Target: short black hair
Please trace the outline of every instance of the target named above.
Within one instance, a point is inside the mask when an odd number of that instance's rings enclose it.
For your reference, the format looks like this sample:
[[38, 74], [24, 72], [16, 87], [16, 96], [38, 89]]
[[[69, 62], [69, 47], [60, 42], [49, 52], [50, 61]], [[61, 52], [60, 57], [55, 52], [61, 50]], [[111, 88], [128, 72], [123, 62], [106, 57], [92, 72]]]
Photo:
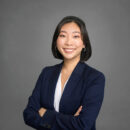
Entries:
[[84, 45], [85, 45], [85, 49], [84, 47], [81, 52], [80, 61], [86, 61], [90, 58], [92, 54], [92, 50], [88, 34], [86, 27], [86, 26], [83, 20], [82, 21], [79, 17], [73, 16], [67, 16], [65, 17], [60, 21], [55, 30], [52, 41], [52, 46], [51, 50], [52, 48], [52, 53], [55, 58], [59, 59], [63, 59], [63, 57], [59, 51], [58, 50], [56, 46], [57, 44], [57, 39], [59, 35], [61, 29], [63, 25], [69, 23], [73, 22], [77, 24], [80, 29]]

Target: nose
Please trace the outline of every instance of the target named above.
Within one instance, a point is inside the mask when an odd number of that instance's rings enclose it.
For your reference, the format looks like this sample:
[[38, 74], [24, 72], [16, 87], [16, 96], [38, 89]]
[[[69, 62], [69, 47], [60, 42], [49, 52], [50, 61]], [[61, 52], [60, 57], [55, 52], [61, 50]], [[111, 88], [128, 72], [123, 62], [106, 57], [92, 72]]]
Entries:
[[68, 45], [72, 45], [73, 44], [72, 39], [71, 37], [67, 37], [66, 40], [65, 44]]

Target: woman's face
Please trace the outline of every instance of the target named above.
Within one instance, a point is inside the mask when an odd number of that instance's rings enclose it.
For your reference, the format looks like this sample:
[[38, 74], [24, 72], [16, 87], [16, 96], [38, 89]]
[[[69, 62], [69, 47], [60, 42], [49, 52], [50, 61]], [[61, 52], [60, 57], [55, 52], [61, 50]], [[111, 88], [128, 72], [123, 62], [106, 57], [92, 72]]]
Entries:
[[76, 23], [72, 22], [70, 23], [64, 24], [61, 29], [59, 35], [57, 39], [57, 47], [59, 51], [64, 58], [65, 61], [65, 59], [69, 60], [76, 59], [76, 60], [80, 60], [80, 55], [83, 47], [84, 49], [85, 45], [83, 44], [82, 37], [80, 29]]

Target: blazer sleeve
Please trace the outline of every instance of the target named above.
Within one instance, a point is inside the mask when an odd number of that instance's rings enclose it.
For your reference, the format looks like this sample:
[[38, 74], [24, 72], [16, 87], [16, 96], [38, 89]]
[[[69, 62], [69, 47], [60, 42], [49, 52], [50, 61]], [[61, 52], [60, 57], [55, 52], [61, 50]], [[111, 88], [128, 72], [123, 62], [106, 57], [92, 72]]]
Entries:
[[41, 107], [40, 102], [40, 90], [41, 84], [43, 81], [45, 77], [45, 73], [46, 67], [42, 70], [41, 74], [40, 74], [35, 86], [35, 87], [31, 95], [28, 100], [28, 103], [26, 107], [23, 112], [23, 116], [25, 124], [26, 124], [36, 129], [40, 129], [40, 124], [42, 121], [42, 119], [39, 114], [38, 111]]
[[44, 80], [45, 72], [45, 68], [42, 73], [39, 77], [37, 81], [35, 89], [34, 89], [32, 94], [29, 98], [28, 104], [23, 113], [24, 120], [26, 124], [32, 127], [41, 130], [39, 129], [50, 128], [55, 128], [65, 130], [87, 130], [85, 129], [90, 130], [97, 117], [102, 104], [103, 99], [104, 95], [105, 78], [103, 74], [102, 73], [99, 75], [88, 84], [87, 86], [89, 86], [86, 91], [82, 103], [83, 108], [82, 109], [79, 116], [68, 115], [61, 113], [57, 112], [54, 110], [47, 110], [43, 116], [44, 117], [40, 117], [39, 113], [38, 115], [38, 110], [41, 108], [40, 103], [40, 88], [42, 80]]

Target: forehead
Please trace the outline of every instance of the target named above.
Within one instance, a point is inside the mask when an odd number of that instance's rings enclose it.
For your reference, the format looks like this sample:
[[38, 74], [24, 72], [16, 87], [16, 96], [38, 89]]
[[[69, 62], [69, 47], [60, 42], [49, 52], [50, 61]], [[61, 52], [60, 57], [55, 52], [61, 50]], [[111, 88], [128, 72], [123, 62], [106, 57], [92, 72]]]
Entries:
[[81, 33], [80, 28], [76, 23], [72, 22], [71, 23], [67, 23], [62, 26], [60, 30], [60, 32], [75, 32], [80, 33], [80, 31]]

